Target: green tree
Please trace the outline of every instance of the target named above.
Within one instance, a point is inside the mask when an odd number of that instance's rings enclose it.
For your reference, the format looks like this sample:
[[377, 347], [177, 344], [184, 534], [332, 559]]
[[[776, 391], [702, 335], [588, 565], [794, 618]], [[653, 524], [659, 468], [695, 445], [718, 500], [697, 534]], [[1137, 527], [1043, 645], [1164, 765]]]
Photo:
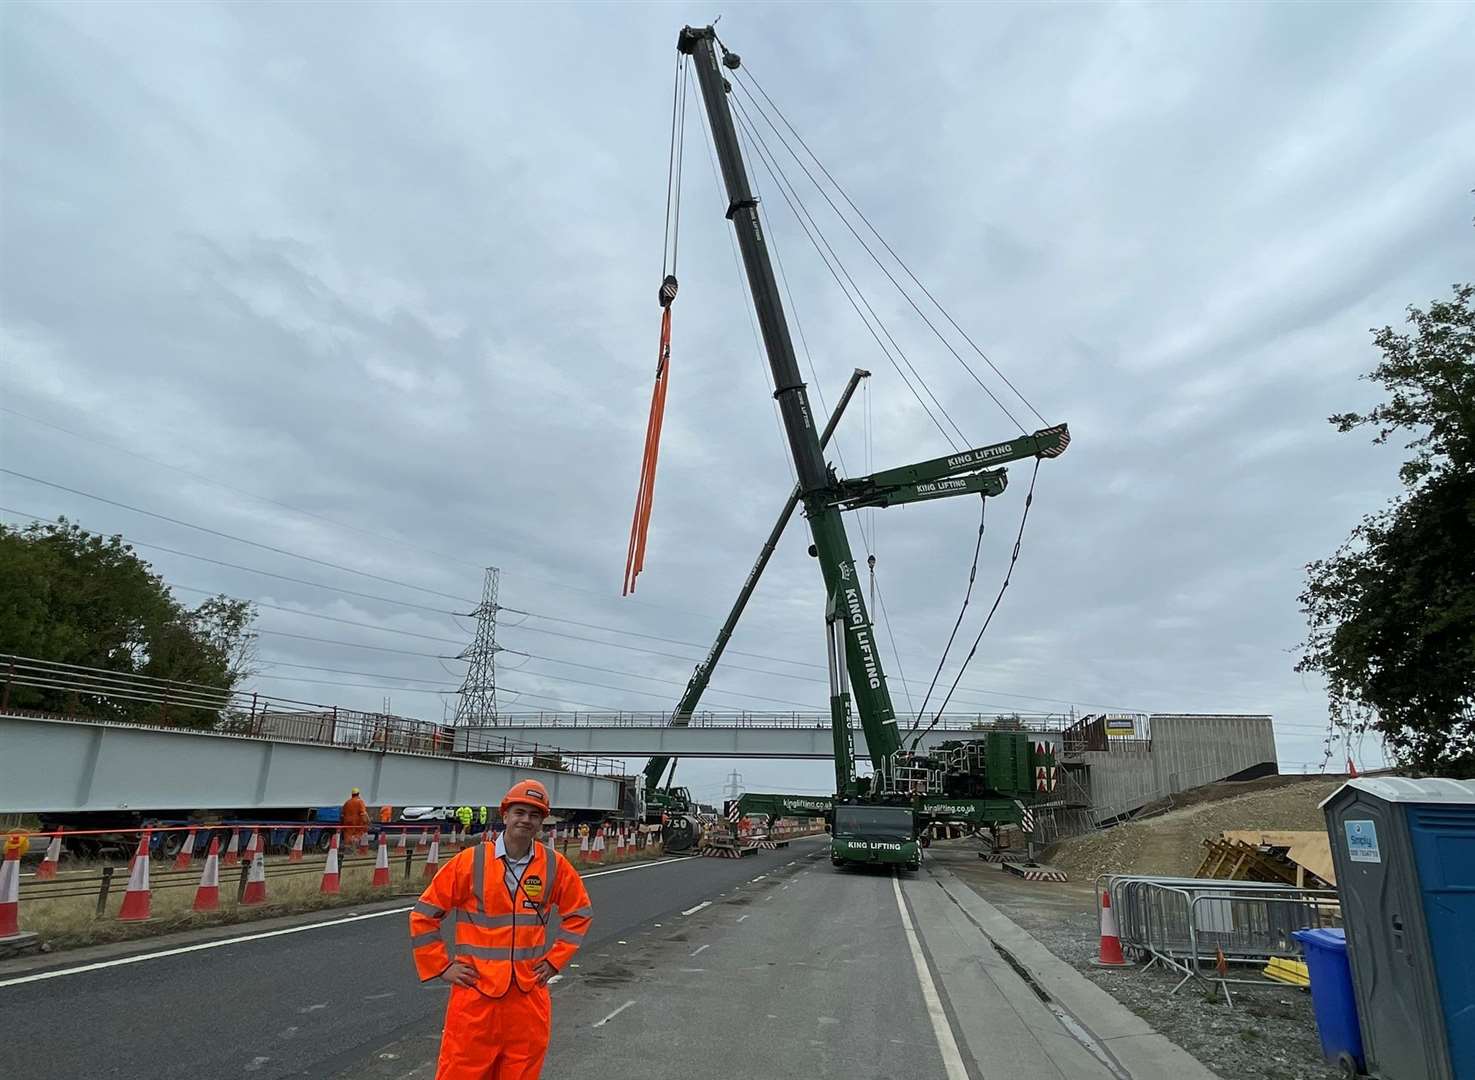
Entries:
[[1380, 734], [1397, 762], [1424, 772], [1453, 776], [1475, 776], [1475, 304], [1475, 285], [1455, 285], [1453, 298], [1408, 311], [1408, 333], [1385, 327], [1372, 333], [1383, 360], [1364, 378], [1382, 384], [1390, 398], [1365, 414], [1345, 413], [1329, 418], [1341, 432], [1372, 426], [1379, 444], [1398, 433], [1413, 433], [1405, 448], [1413, 453], [1399, 471], [1405, 491], [1382, 511], [1366, 516], [1332, 557], [1309, 564], [1301, 603], [1310, 627], [1297, 670], [1322, 673], [1328, 681], [1333, 725], [1353, 731], [1371, 730]]
[[[108, 681], [108, 673], [195, 684], [187, 689], [215, 696], [210, 690], [230, 691], [250, 672], [255, 636], [250, 629], [255, 613], [249, 602], [214, 595], [192, 610], [176, 601], [163, 580], [119, 536], [103, 537], [62, 519], [59, 524], [34, 524], [22, 530], [0, 525], [0, 653], [92, 668], [94, 684]], [[210, 727], [218, 719], [216, 710], [116, 696], [76, 693], [62, 686], [11, 686], [10, 701], [16, 707], [181, 726]], [[10, 661], [0, 661], [2, 679]]]

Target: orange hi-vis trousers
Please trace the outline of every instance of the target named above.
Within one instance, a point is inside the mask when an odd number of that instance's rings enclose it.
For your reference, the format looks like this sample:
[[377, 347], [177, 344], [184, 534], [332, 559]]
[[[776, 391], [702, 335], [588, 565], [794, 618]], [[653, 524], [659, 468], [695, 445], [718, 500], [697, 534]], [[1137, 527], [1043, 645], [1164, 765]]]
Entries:
[[550, 1037], [551, 1001], [546, 986], [524, 991], [514, 984], [500, 998], [489, 998], [472, 988], [451, 987], [435, 1080], [539, 1080]]

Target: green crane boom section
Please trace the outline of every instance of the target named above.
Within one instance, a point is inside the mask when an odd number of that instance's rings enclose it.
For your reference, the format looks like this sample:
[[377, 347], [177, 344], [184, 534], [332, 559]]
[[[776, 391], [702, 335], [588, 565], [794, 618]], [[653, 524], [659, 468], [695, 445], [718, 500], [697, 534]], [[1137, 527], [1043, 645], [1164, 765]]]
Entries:
[[[720, 47], [713, 27], [682, 29], [677, 50], [692, 57], [729, 203], [726, 215], [733, 225], [775, 387], [774, 395], [796, 468], [798, 500], [803, 505], [826, 589], [828, 617], [843, 625], [843, 664], [877, 776], [885, 778], [902, 744], [879, 650], [841, 514], [842, 510], [923, 501], [960, 494], [996, 495], [1004, 490], [1005, 476], [998, 463], [1032, 457], [1056, 457], [1070, 441], [1065, 424], [997, 444], [852, 480], [841, 480], [828, 468], [794, 350], [755, 197], [750, 185], [727, 95], [731, 91], [721, 68], [738, 69], [740, 58]], [[836, 739], [836, 776], [854, 775], [848, 739]], [[843, 707], [843, 688], [832, 691], [832, 709]], [[653, 760], [646, 773], [648, 784], [661, 773]], [[712, 657], [702, 675], [710, 678]]]
[[[797, 484], [788, 497], [712, 646], [704, 660], [696, 666], [670, 720], [670, 726], [687, 726], [709, 683], [713, 672], [729, 641], [800, 500], [801, 493]], [[870, 372], [857, 368], [852, 374], [833, 411], [820, 438], [821, 447], [826, 447], [862, 379], [869, 377]], [[668, 756], [657, 756], [650, 759], [643, 771], [645, 788], [648, 796], [653, 795], [659, 786], [663, 773], [674, 760]]]

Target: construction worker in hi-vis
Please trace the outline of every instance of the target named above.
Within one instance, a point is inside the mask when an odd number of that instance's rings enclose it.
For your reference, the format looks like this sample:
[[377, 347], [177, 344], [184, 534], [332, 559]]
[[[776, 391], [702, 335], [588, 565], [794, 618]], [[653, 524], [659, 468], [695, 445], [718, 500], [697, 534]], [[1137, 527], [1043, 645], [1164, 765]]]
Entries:
[[[441, 867], [410, 913], [410, 933], [416, 968], [423, 982], [437, 977], [451, 984], [435, 1080], [538, 1080], [550, 1037], [551, 1005], [547, 982], [565, 967], [583, 941], [593, 915], [589, 896], [575, 868], [549, 844], [537, 842], [542, 824], [550, 810], [547, 788], [540, 781], [524, 780], [512, 786], [500, 803], [505, 829], [458, 853]], [[442, 920], [454, 910], [454, 942], [448, 947], [442, 936]]]

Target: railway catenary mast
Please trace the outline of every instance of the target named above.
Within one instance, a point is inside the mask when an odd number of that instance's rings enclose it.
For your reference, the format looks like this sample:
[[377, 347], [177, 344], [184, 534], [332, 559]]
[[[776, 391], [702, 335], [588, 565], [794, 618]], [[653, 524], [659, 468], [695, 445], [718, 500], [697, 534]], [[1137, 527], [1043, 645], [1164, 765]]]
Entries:
[[[1063, 423], [1009, 441], [855, 479], [838, 479], [827, 465], [796, 355], [727, 95], [732, 91], [722, 69], [738, 70], [741, 60], [722, 46], [711, 26], [681, 30], [677, 50], [692, 57], [728, 199], [727, 217], [733, 224], [775, 389], [774, 393], [798, 478], [798, 493], [812, 536], [810, 551], [821, 567], [831, 620], [837, 629], [832, 638], [835, 655], [832, 665], [832, 705], [836, 718], [837, 797], [906, 802], [923, 809], [924, 795], [953, 794], [948, 788], [1011, 795], [1020, 789], [1014, 779], [1006, 786], [988, 782], [982, 775], [982, 754], [959, 753], [958, 760], [976, 762], [976, 768], [964, 765], [957, 784], [947, 784], [937, 761], [905, 752], [880, 654], [842, 516], [843, 510], [930, 500], [959, 494], [998, 495], [1006, 488], [1005, 471], [991, 466], [1027, 458], [1053, 458], [1064, 452], [1070, 437]], [[855, 782], [847, 726], [842, 723], [846, 674], [875, 772], [868, 786]], [[1024, 768], [1009, 771], [1023, 780], [1023, 794], [1031, 791], [1028, 760], [1021, 759]]]

